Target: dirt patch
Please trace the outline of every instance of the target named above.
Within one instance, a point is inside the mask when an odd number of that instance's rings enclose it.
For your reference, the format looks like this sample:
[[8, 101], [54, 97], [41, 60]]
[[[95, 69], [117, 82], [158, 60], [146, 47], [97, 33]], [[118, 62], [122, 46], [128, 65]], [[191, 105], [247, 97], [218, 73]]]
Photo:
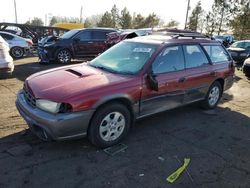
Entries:
[[192, 177], [192, 181], [187, 173], [183, 173], [171, 187], [243, 187], [249, 185], [250, 181], [250, 150], [249, 146], [250, 142], [250, 99], [249, 95], [250, 91], [249, 82], [240, 70], [236, 72], [237, 80], [232, 88], [224, 94], [219, 106], [215, 111], [204, 112], [196, 104], [169, 111], [138, 121], [133, 129], [123, 143], [127, 149], [112, 156], [94, 147], [85, 139], [63, 142], [42, 142], [30, 133], [26, 124], [19, 115], [15, 107], [16, 94], [23, 86], [23, 82], [27, 76], [41, 70], [61, 66], [60, 64], [42, 65], [38, 64], [36, 58], [25, 58], [15, 62], [16, 67], [12, 77], [0, 80], [0, 164], [1, 168], [0, 175], [0, 187], [110, 187], [170, 187], [165, 178], [178, 168], [185, 157], [192, 159], [187, 169]]

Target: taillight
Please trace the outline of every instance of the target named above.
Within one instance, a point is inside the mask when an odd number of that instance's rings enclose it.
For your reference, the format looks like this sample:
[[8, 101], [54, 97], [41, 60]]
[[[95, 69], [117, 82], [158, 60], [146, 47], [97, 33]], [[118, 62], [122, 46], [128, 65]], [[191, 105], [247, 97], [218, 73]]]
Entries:
[[34, 43], [30, 40], [26, 40], [27, 44], [30, 46], [34, 45], [32, 44]]

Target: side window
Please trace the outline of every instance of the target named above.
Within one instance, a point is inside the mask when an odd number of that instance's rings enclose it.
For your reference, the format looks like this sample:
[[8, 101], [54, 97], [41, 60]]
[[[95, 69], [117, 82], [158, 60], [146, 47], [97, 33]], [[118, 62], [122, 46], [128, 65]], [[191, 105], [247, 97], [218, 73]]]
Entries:
[[193, 68], [202, 66], [208, 64], [209, 62], [205, 54], [199, 45], [184, 45], [184, 52], [186, 63], [186, 68]]
[[164, 49], [163, 50], [156, 58], [153, 64], [152, 65], [153, 73], [157, 74], [170, 72], [182, 70], [184, 69], [184, 60], [182, 48], [181, 46], [171, 46], [173, 47], [168, 47]]
[[78, 36], [77, 34], [77, 38], [80, 38], [80, 41], [87, 41], [92, 40], [91, 31], [85, 31], [81, 32]]
[[93, 40], [106, 40], [106, 32], [100, 31], [94, 31], [93, 34]]
[[3, 38], [6, 40], [11, 40], [15, 37], [14, 36], [2, 33], [0, 34], [2, 37]]
[[246, 42], [245, 44], [245, 48], [250, 49], [250, 42]]
[[202, 46], [204, 47], [210, 58], [213, 64], [214, 63], [218, 63], [226, 61], [229, 61], [231, 59], [229, 55], [227, 53], [223, 48], [222, 46], [216, 45], [206, 45]]

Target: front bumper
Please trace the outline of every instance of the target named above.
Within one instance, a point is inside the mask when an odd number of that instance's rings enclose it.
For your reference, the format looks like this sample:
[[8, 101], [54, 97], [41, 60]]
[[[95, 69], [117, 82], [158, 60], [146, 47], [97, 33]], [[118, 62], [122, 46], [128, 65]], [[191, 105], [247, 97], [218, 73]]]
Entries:
[[250, 76], [250, 64], [244, 64], [242, 68], [244, 74]]
[[34, 132], [40, 139], [47, 140], [51, 139], [56, 140], [64, 140], [76, 138], [86, 136], [89, 123], [92, 116], [95, 110], [90, 110], [79, 112], [66, 113], [60, 114], [52, 114], [39, 109], [30, 105], [26, 100], [23, 94], [23, 91], [20, 91], [17, 96], [16, 106], [20, 114], [24, 119], [27, 123], [33, 133]]
[[53, 56], [52, 57], [52, 53], [47, 49], [45, 49], [39, 46], [37, 50], [38, 52], [38, 56], [41, 62], [48, 63], [51, 61], [55, 60]]

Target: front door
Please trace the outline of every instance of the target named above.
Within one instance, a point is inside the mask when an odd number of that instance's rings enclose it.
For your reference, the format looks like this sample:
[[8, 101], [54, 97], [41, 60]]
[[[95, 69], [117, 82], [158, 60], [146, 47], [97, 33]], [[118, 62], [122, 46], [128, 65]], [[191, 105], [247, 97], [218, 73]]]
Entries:
[[149, 87], [146, 75], [143, 84], [142, 95], [140, 112], [140, 116], [143, 116], [155, 113], [169, 109], [174, 108], [183, 104], [183, 101], [185, 93], [184, 85], [185, 81], [185, 71], [183, 51], [181, 46], [171, 46], [164, 48], [160, 54], [156, 58], [152, 65], [152, 71], [158, 83], [159, 91], [154, 91]]
[[73, 44], [74, 51], [76, 56], [79, 57], [91, 56], [92, 55], [92, 51], [94, 50], [92, 46], [93, 46], [92, 31], [88, 30], [84, 30], [74, 37], [73, 41], [72, 45]]

